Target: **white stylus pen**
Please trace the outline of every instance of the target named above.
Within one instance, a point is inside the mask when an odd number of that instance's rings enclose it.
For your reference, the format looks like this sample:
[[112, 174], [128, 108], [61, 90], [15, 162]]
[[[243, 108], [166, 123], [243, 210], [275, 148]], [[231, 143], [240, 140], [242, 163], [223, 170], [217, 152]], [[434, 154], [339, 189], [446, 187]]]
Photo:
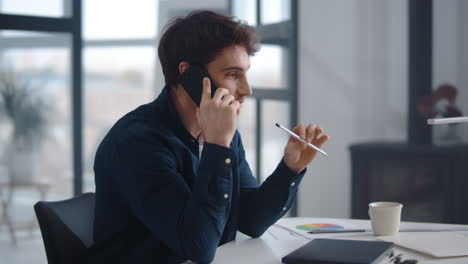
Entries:
[[459, 123], [468, 122], [468, 117], [455, 117], [453, 118], [447, 118], [429, 119], [428, 118], [427, 123], [431, 125], [445, 124], [452, 123]]
[[276, 126], [282, 129], [298, 140], [304, 143], [308, 146], [321, 153], [325, 155], [326, 156], [328, 156], [326, 152], [325, 152], [319, 148], [307, 142], [296, 134], [291, 131], [288, 129], [284, 127], [277, 123], [276, 122]]

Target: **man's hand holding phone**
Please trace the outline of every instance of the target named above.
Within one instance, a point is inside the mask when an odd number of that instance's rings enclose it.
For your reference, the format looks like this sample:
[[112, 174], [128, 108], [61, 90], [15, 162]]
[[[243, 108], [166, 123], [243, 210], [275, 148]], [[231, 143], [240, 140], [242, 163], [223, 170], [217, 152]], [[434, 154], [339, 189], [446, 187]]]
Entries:
[[203, 80], [203, 91], [200, 106], [197, 111], [198, 120], [205, 140], [206, 142], [228, 147], [229, 147], [237, 126], [237, 114], [240, 110], [240, 103], [229, 92], [226, 88], [217, 88], [214, 95], [215, 96], [211, 97], [211, 84], [209, 78], [205, 77]]

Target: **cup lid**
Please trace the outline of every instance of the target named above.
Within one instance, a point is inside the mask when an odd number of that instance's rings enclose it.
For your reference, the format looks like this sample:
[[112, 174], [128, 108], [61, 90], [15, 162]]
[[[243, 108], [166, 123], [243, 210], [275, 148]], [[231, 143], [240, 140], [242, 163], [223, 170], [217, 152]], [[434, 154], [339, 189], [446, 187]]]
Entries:
[[403, 207], [403, 204], [397, 202], [393, 202], [382, 201], [378, 202], [375, 202], [369, 203], [369, 207], [377, 208], [388, 207], [386, 208], [393, 207]]

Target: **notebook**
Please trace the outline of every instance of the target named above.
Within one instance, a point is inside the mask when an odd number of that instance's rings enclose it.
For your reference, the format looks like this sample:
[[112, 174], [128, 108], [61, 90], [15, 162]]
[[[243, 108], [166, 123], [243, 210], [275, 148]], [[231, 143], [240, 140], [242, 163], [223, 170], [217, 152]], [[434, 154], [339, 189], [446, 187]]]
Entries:
[[454, 231], [440, 232], [422, 232], [400, 233], [396, 236], [381, 236], [376, 238], [389, 242], [392, 242], [400, 246], [441, 258], [444, 257], [455, 257], [468, 256], [468, 233], [464, 232], [452, 232]]
[[390, 251], [394, 244], [393, 242], [373, 241], [341, 240], [340, 239], [314, 239], [303, 246], [299, 248], [282, 258], [282, 263], [291, 264], [321, 264], [325, 263], [334, 264], [342, 263], [357, 264], [371, 264], [376, 263]]

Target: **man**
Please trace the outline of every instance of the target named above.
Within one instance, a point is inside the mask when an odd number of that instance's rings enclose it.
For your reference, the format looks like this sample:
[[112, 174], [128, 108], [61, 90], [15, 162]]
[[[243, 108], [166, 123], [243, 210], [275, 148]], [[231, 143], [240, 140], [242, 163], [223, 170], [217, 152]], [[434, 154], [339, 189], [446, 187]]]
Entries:
[[[309, 164], [318, 153], [292, 137], [285, 147], [284, 157], [276, 169], [262, 185], [258, 186], [246, 160], [240, 134], [236, 131], [237, 117], [244, 99], [253, 93], [246, 77], [250, 64], [250, 58], [258, 49], [258, 40], [252, 27], [238, 22], [229, 17], [208, 11], [198, 11], [170, 23], [161, 37], [158, 52], [165, 78], [166, 86], [155, 101], [137, 108], [120, 119], [112, 128], [99, 146], [95, 160], [96, 202], [94, 236], [96, 243], [90, 250], [90, 263], [179, 263], [189, 260], [199, 263], [208, 263], [212, 261], [217, 247], [235, 239], [237, 230], [256, 238], [286, 213], [293, 202], [299, 184]], [[179, 82], [179, 76], [193, 64], [203, 65], [219, 88], [212, 95], [210, 91], [210, 80], [206, 77], [200, 86], [203, 90], [201, 104], [197, 106]], [[312, 125], [305, 126], [299, 125], [293, 129], [304, 139], [320, 147], [328, 138], [319, 127]]]

